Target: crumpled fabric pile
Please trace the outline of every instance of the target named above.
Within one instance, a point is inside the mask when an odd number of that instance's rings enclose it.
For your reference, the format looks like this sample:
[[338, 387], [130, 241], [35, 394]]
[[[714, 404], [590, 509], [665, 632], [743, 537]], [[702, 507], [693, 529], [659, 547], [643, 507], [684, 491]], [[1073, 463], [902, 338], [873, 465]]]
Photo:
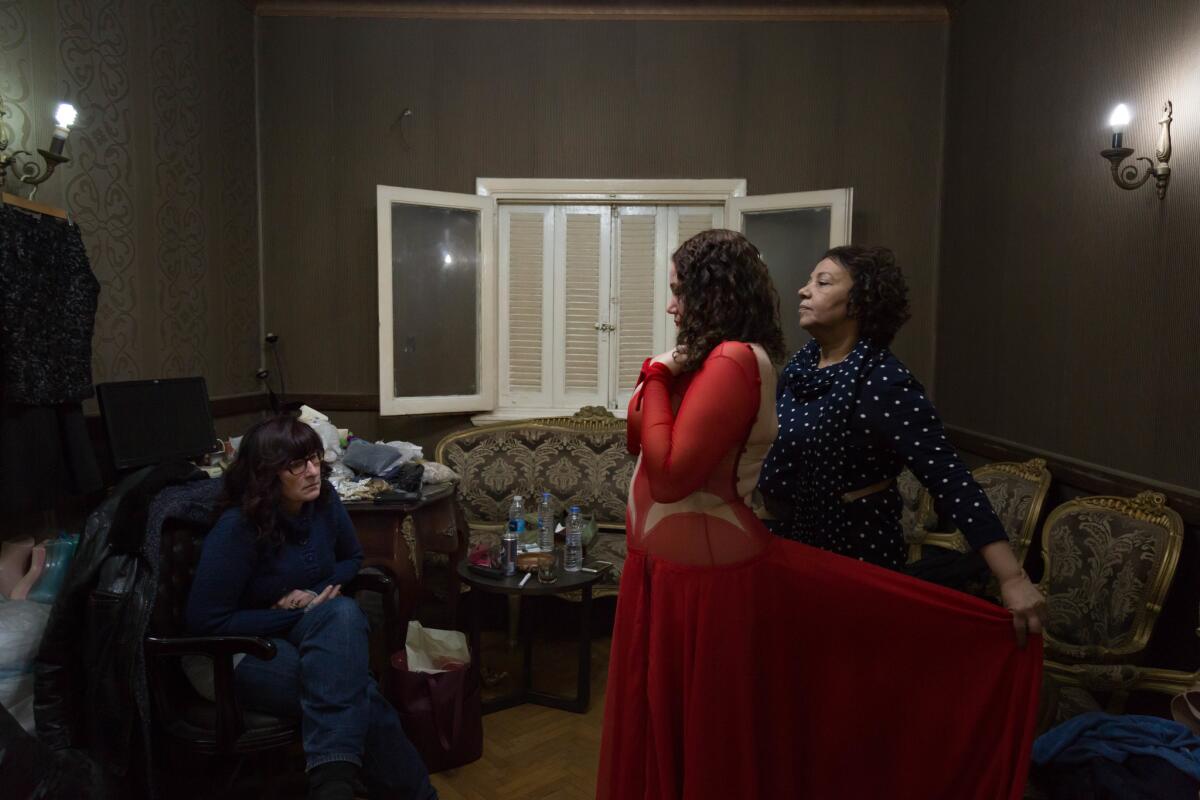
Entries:
[[300, 420], [311, 426], [322, 439], [325, 462], [331, 466], [330, 481], [343, 502], [369, 502], [386, 493], [392, 499], [419, 499], [421, 485], [457, 481], [460, 477], [446, 465], [424, 461], [422, 447], [406, 441], [371, 442], [354, 436], [346, 429], [337, 428], [328, 416], [308, 406], [301, 406]]

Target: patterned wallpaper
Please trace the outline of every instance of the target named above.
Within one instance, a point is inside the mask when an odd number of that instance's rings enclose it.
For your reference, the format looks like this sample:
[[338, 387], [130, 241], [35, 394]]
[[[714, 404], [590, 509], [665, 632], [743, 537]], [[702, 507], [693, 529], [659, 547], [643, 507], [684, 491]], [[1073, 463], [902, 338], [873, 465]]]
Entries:
[[254, 27], [252, 14], [236, 0], [0, 0], [0, 90], [11, 114], [3, 122], [25, 150], [47, 145], [55, 103], [70, 100], [80, 112], [65, 152], [73, 160], [38, 190], [37, 199], [67, 208], [81, 228], [93, 269], [102, 284], [93, 348], [93, 369], [95, 381], [204, 374], [213, 397], [256, 391], [258, 355], [257, 224], [253, 67]]

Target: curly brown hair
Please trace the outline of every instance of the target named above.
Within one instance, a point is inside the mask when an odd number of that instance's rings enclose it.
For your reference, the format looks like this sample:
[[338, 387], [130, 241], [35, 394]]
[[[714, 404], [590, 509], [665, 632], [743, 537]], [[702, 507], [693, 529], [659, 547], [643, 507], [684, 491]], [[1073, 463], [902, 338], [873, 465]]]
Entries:
[[907, 284], [900, 268], [896, 265], [894, 253], [888, 248], [879, 246], [841, 246], [828, 250], [824, 257], [832, 260], [847, 270], [853, 281], [848, 298], [849, 314], [859, 322], [859, 336], [882, 348], [889, 346], [900, 328], [911, 318]]
[[[308, 425], [291, 415], [277, 415], [257, 422], [244, 434], [235, 458], [224, 479], [224, 508], [237, 507], [256, 528], [258, 542], [276, 547], [282, 544], [284, 536], [277, 523], [281, 493], [279, 473], [289, 462], [305, 458], [314, 453], [324, 453], [324, 447], [319, 435]], [[327, 479], [330, 473], [330, 466], [322, 460], [321, 469], [322, 481], [320, 494], [315, 503], [321, 506], [328, 501], [332, 488]]]
[[780, 321], [779, 296], [758, 248], [739, 232], [723, 229], [712, 229], [697, 234], [681, 244], [672, 256], [678, 280], [672, 291], [683, 302], [677, 341], [682, 353], [682, 371], [696, 370], [717, 345], [724, 341], [737, 341], [760, 344], [774, 363], [780, 362], [787, 356]]

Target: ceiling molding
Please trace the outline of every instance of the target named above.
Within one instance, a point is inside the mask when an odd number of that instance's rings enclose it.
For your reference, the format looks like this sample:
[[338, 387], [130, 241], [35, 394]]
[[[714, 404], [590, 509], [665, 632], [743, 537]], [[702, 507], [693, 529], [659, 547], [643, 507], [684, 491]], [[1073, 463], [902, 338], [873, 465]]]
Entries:
[[654, 3], [620, 2], [467, 2], [463, 0], [444, 2], [416, 2], [409, 0], [255, 0], [255, 11], [258, 16], [293, 16], [512, 21], [533, 20], [568, 21], [678, 21], [791, 22], [948, 22], [947, 0], [928, 2], [902, 2], [898, 0], [850, 0], [818, 2], [814, 0], [792, 0], [788, 2], [658, 2]]

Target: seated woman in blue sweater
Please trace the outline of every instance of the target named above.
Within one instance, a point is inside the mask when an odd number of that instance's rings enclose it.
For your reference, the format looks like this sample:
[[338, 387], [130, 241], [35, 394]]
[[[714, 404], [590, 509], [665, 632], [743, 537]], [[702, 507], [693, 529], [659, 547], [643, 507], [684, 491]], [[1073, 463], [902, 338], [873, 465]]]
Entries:
[[235, 665], [236, 692], [245, 707], [301, 720], [311, 798], [349, 800], [359, 767], [373, 798], [426, 800], [437, 797], [420, 757], [403, 732], [397, 714], [380, 693], [368, 670], [368, 623], [355, 601], [339, 595], [341, 586], [357, 574], [363, 557], [349, 516], [325, 477], [329, 469], [322, 461], [323, 443], [310, 427], [290, 416], [277, 416], [255, 424], [243, 438], [238, 454], [225, 479], [227, 508], [207, 536], [189, 597], [186, 622], [195, 633], [266, 636], [273, 640], [278, 652], [270, 661], [244, 655]]

